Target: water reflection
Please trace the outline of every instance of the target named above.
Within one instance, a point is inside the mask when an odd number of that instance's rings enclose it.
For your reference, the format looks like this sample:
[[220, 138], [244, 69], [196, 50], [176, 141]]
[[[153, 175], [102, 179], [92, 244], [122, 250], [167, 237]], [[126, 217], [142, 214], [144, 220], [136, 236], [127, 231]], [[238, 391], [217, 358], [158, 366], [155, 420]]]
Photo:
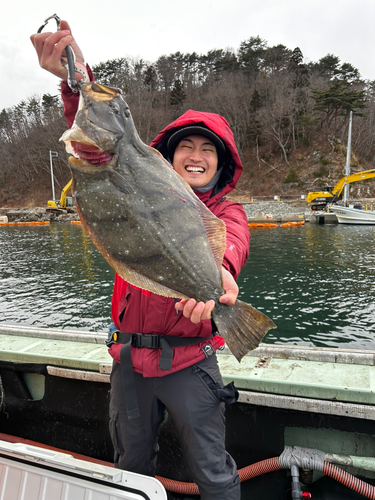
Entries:
[[375, 273], [375, 228], [368, 226], [358, 227], [354, 226], [330, 225], [323, 226], [307, 225], [303, 227], [286, 228], [274, 230], [253, 230], [252, 235], [250, 259], [240, 275], [241, 296], [266, 313], [274, 320], [279, 328], [268, 333], [265, 341], [269, 342], [302, 344], [307, 345], [375, 349], [374, 281]]
[[105, 329], [110, 319], [110, 300], [114, 272], [94, 247], [86, 233], [80, 226], [50, 225], [51, 226], [2, 227], [0, 233], [0, 300], [0, 321], [8, 323], [21, 323], [35, 326], [69, 328], [100, 331]]
[[[286, 343], [306, 345], [375, 349], [375, 316], [374, 293], [375, 263], [375, 227], [305, 225], [300, 227], [252, 230], [250, 257], [239, 278], [240, 297], [272, 317], [278, 328], [269, 332], [264, 340], [269, 343]], [[110, 319], [110, 303], [114, 272], [95, 248], [82, 227], [73, 225], [52, 225], [48, 226], [4, 226], [0, 228], [0, 322], [47, 327], [69, 328], [94, 331], [105, 331]]]

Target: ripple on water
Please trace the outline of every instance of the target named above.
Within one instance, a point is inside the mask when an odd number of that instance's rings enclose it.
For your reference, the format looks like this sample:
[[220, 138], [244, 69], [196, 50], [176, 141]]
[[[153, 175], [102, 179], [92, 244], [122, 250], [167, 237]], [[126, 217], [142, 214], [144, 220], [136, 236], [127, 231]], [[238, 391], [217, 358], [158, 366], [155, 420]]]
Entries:
[[[253, 231], [250, 248], [250, 258], [239, 276], [240, 297], [271, 317], [278, 328], [269, 332], [264, 341], [270, 343], [365, 349], [375, 349], [375, 306], [374, 295], [375, 269], [375, 228], [365, 227], [307, 225], [288, 231]], [[0, 321], [6, 323], [96, 331], [105, 331], [110, 321], [110, 305], [114, 272], [93, 245], [83, 229], [78, 226], [48, 226], [0, 228]]]
[[298, 345], [314, 345], [318, 346], [375, 349], [375, 308], [374, 304], [375, 258], [375, 229], [371, 227], [306, 225], [297, 232], [269, 231], [253, 231], [250, 247], [250, 257], [240, 276], [241, 298], [248, 301], [271, 317], [277, 325], [277, 329], [269, 332], [263, 341], [270, 343], [290, 343]]
[[60, 226], [56, 225], [24, 229], [15, 227], [6, 234], [0, 230], [0, 307], [0, 321], [13, 324], [22, 323], [27, 325], [96, 331], [105, 331], [110, 321], [110, 304], [114, 272], [92, 244], [85, 232], [78, 226]]

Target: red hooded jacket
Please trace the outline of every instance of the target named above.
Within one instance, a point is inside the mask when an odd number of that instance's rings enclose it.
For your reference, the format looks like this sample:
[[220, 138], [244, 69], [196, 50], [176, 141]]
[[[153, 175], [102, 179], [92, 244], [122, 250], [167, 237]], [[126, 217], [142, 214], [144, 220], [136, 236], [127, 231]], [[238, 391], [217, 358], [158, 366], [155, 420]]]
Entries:
[[[240, 204], [227, 201], [224, 196], [236, 186], [243, 169], [229, 124], [224, 118], [216, 114], [189, 110], [159, 133], [151, 145], [167, 157], [166, 145], [170, 136], [177, 128], [198, 124], [208, 127], [222, 139], [227, 149], [223, 171], [215, 188], [209, 192], [196, 194], [212, 213], [225, 222], [227, 233], [223, 265], [236, 278], [248, 258], [250, 235], [247, 223], [247, 217], [243, 208]], [[175, 310], [175, 300], [154, 294], [131, 285], [116, 274], [112, 298], [112, 319], [119, 331], [182, 337], [209, 337], [212, 332], [211, 320], [205, 320], [195, 324]], [[210, 343], [215, 350], [224, 345], [224, 340], [217, 334], [208, 341], [186, 346], [174, 347], [172, 370], [166, 371], [159, 368], [161, 349], [153, 349], [132, 347], [131, 352], [134, 371], [146, 377], [164, 376], [192, 365], [206, 357], [202, 347]], [[77, 94], [73, 94], [65, 82], [62, 82], [62, 96], [64, 103], [64, 112], [69, 126], [72, 126], [78, 103]], [[120, 354], [121, 344], [114, 344], [108, 351], [116, 361], [120, 363]]]

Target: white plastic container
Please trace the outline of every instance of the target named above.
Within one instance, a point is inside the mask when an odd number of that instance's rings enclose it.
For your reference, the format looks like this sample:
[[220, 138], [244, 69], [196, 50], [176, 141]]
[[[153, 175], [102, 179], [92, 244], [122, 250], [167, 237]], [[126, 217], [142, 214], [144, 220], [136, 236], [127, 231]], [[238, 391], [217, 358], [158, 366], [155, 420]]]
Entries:
[[167, 496], [164, 488], [159, 481], [153, 478], [81, 460], [75, 459], [70, 455], [20, 443], [10, 443], [0, 440], [0, 499], [6, 500], [144, 500], [145, 496], [151, 500], [166, 500]]

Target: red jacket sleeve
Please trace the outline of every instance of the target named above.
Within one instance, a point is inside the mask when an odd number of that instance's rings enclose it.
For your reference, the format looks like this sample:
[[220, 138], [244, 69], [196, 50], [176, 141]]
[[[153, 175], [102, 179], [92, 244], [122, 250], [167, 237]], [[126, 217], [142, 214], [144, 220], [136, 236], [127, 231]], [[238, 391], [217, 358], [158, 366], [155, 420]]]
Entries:
[[[78, 108], [79, 98], [79, 92], [74, 93], [68, 85], [66, 81], [61, 81], [61, 95], [64, 105], [64, 113], [67, 123], [68, 127], [71, 128]], [[95, 78], [90, 68], [87, 64], [86, 66], [90, 80], [94, 82]]]
[[249, 253], [250, 234], [249, 230], [247, 216], [241, 204], [226, 201], [222, 203], [222, 209], [217, 216], [225, 222], [227, 231], [226, 238], [226, 248], [223, 261], [223, 266], [237, 279], [241, 269], [248, 259]]

